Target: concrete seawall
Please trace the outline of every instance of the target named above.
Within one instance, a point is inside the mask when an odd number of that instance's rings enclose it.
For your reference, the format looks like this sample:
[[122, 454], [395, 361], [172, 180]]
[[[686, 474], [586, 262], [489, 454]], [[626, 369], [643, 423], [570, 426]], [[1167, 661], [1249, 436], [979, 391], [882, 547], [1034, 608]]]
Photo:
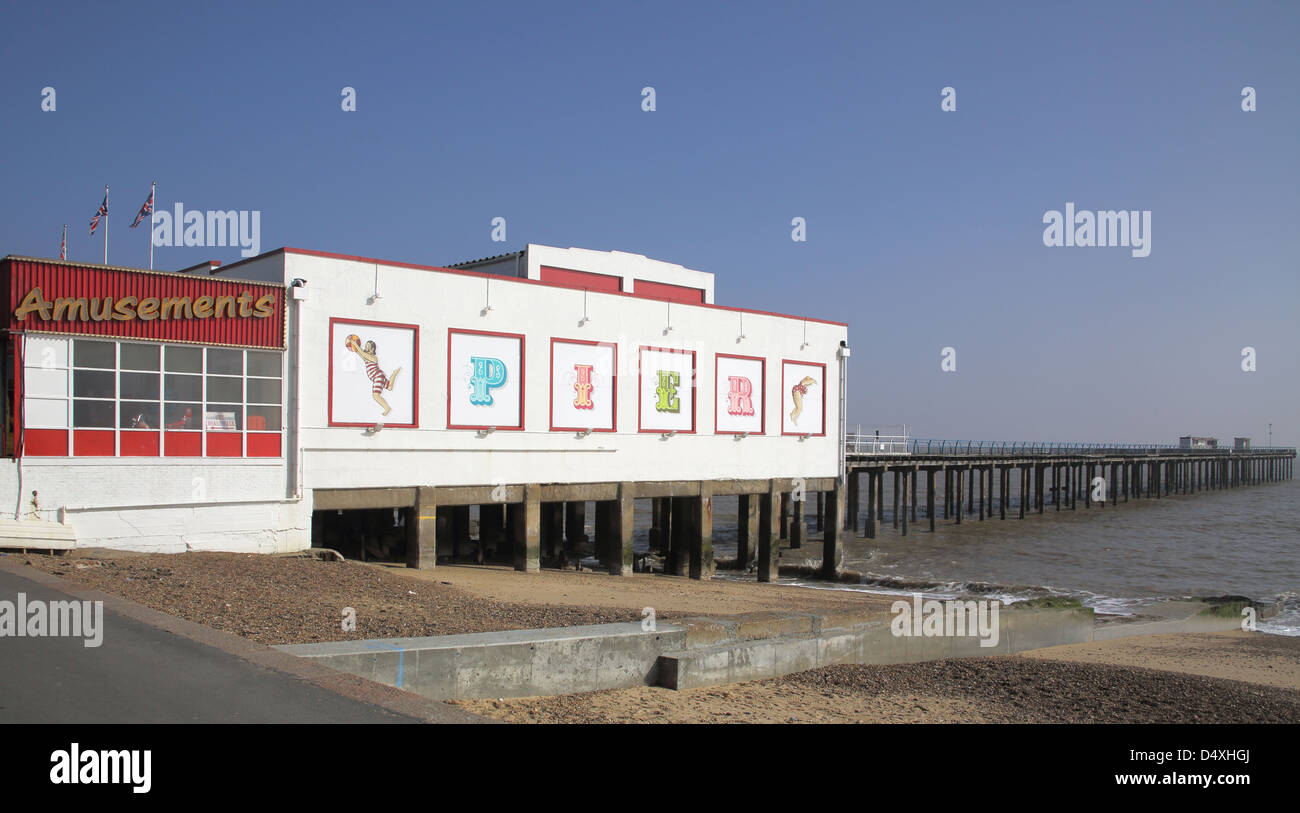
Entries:
[[681, 689], [776, 677], [832, 664], [888, 664], [1007, 653], [1093, 640], [1092, 610], [1041, 608], [1004, 610], [1000, 613], [997, 645], [983, 646], [977, 636], [894, 636], [889, 614], [756, 613], [737, 616], [688, 618], [645, 632], [637, 622], [550, 629], [277, 646], [278, 649], [340, 670], [436, 699], [475, 699], [550, 695], [647, 685]]

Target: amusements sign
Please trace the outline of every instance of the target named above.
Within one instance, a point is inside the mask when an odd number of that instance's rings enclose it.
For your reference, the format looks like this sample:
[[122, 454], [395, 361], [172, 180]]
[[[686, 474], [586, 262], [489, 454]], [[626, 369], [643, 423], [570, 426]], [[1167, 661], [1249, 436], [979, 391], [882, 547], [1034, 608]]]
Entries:
[[639, 432], [670, 432], [695, 433], [695, 353], [691, 351], [675, 350], [642, 346], [639, 351], [638, 377], [639, 383]]
[[820, 436], [825, 434], [826, 364], [791, 361], [782, 361], [782, 435], [809, 435]]
[[719, 434], [764, 434], [765, 364], [763, 358], [718, 354], [715, 363], [715, 431]]
[[9, 311], [9, 330], [17, 332], [28, 331], [274, 349], [284, 349], [284, 289], [282, 285], [177, 274], [85, 266], [65, 262], [8, 257], [0, 263], [0, 271], [8, 271], [0, 297]]
[[524, 409], [524, 339], [523, 335], [468, 330], [448, 329], [448, 429], [467, 429], [522, 430]]
[[329, 425], [334, 426], [357, 426], [414, 427], [418, 425], [418, 326], [331, 318], [329, 335]]
[[616, 428], [617, 351], [615, 344], [590, 341], [553, 339], [551, 346], [551, 431], [578, 431], [613, 432]]

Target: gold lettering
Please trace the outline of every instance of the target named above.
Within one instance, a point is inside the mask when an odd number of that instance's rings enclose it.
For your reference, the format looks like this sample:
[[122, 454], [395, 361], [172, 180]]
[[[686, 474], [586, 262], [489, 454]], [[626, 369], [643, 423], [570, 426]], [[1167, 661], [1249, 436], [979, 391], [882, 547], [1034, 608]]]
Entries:
[[136, 315], [134, 309], [138, 299], [134, 297], [129, 296], [120, 298], [114, 307], [113, 318], [119, 321], [130, 321], [134, 319]]
[[189, 297], [165, 297], [161, 299], [160, 320], [166, 321], [169, 317], [169, 310], [172, 319], [188, 318], [192, 318], [192, 309]]
[[89, 320], [88, 303], [87, 298], [70, 298], [60, 297], [55, 300], [53, 315], [53, 321], [59, 321], [63, 320], [74, 321], [74, 314], [79, 312], [80, 318], [75, 321], [85, 321]]
[[207, 319], [213, 315], [213, 298], [209, 296], [199, 296], [194, 300], [193, 309], [194, 316], [201, 319]]
[[140, 300], [137, 310], [138, 317], [144, 321], [149, 321], [158, 318], [158, 314], [160, 301], [155, 297], [150, 297]]
[[45, 299], [40, 288], [36, 287], [29, 291], [19, 308], [15, 312], [15, 319], [22, 322], [32, 312], [38, 312], [42, 319], [49, 320], [52, 303]]
[[257, 299], [255, 306], [256, 311], [254, 315], [260, 318], [266, 318], [272, 316], [274, 312], [275, 298], [274, 294], [266, 294]]
[[252, 296], [246, 289], [238, 296], [239, 310], [239, 315], [246, 318], [252, 314], [251, 306]]
[[101, 309], [99, 306], [100, 298], [91, 298], [90, 311], [91, 319], [95, 321], [112, 321], [112, 303], [113, 301], [111, 297], [106, 297], [102, 299], [103, 304]]
[[215, 316], [220, 317], [223, 315], [223, 307], [226, 311], [225, 315], [234, 318], [236, 315], [235, 305], [236, 299], [232, 296], [217, 296], [215, 308], [216, 310]]

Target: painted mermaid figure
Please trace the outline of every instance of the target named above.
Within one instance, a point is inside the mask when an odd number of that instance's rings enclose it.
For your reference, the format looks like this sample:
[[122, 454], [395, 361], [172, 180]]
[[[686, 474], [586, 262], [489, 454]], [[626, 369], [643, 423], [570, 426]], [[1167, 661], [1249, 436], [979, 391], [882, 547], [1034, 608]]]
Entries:
[[366, 341], [363, 347], [360, 338], [356, 334], [350, 334], [345, 341], [345, 346], [360, 357], [365, 363], [365, 371], [372, 383], [372, 397], [383, 409], [383, 416], [389, 415], [391, 408], [383, 396], [383, 392], [392, 390], [401, 368], [396, 368], [391, 375], [387, 375], [380, 369], [377, 357], [377, 349], [374, 341]]
[[816, 380], [811, 377], [805, 376], [800, 382], [791, 388], [791, 392], [794, 408], [790, 414], [791, 422], [796, 425], [803, 410], [803, 397], [808, 391], [809, 387], [816, 385]]

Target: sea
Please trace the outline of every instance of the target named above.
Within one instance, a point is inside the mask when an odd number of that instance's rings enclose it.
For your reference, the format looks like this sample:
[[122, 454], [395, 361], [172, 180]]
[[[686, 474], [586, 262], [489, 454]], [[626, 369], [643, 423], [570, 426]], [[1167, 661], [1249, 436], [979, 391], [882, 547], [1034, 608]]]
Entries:
[[[1029, 509], [1024, 520], [1018, 519], [1017, 489], [1006, 519], [990, 518], [980, 521], [977, 514], [964, 516], [961, 526], [943, 517], [941, 500], [936, 498], [936, 533], [928, 530], [923, 486], [917, 517], [905, 538], [892, 524], [892, 477], [886, 477], [885, 516], [876, 539], [854, 538], [846, 540], [844, 568], [864, 574], [858, 585], [783, 578], [782, 583], [890, 594], [922, 593], [939, 598], [973, 595], [1010, 601], [1051, 596], [1074, 597], [1103, 615], [1142, 615], [1149, 606], [1168, 600], [1240, 595], [1280, 608], [1276, 616], [1257, 619], [1257, 630], [1280, 635], [1300, 636], [1300, 479], [1184, 495], [1170, 495], [1086, 508], [1081, 496], [1074, 510], [1047, 505], [1042, 516]], [[714, 498], [713, 539], [716, 558], [735, 558], [737, 531], [735, 496]], [[637, 549], [645, 550], [649, 526], [649, 511], [636, 510]], [[810, 558], [820, 558], [820, 541], [804, 543]], [[722, 570], [720, 578], [750, 579], [754, 576]], [[816, 535], [811, 501], [808, 505], [810, 535]], [[862, 515], [865, 521], [865, 477]]]

